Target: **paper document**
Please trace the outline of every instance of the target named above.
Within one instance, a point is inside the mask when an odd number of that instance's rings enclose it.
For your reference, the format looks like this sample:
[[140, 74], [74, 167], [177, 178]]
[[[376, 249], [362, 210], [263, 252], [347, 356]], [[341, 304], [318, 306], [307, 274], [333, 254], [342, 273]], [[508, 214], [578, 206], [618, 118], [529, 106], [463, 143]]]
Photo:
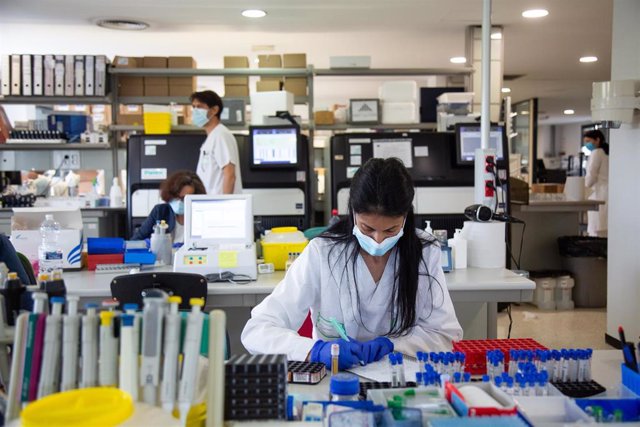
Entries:
[[[378, 382], [391, 382], [391, 365], [388, 359], [388, 356], [386, 356], [378, 362], [371, 363], [365, 366], [358, 366], [347, 370], [348, 371], [361, 377]], [[415, 382], [416, 378], [416, 373], [419, 372], [419, 366], [417, 360], [404, 356], [403, 364], [405, 371], [405, 378], [407, 382]]]
[[380, 158], [384, 159], [394, 157], [401, 160], [406, 168], [412, 168], [413, 164], [412, 141], [411, 139], [396, 139], [382, 140], [383, 139], [374, 141], [373, 148], [373, 158]]

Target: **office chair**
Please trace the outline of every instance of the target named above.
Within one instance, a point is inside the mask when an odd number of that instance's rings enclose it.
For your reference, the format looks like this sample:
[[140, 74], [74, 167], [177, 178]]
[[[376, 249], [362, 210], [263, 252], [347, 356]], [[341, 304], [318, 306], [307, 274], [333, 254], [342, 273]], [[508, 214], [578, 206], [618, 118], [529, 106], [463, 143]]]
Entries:
[[36, 279], [34, 270], [32, 265], [28, 258], [23, 254], [17, 251], [17, 255], [22, 265], [29, 280], [28, 284], [32, 285], [36, 284]]
[[[183, 299], [178, 309], [187, 311], [190, 310], [189, 300], [192, 298], [203, 298], [206, 306], [207, 292], [207, 281], [202, 275], [189, 273], [159, 272], [153, 273], [141, 273], [117, 276], [112, 281], [110, 285], [111, 293], [113, 298], [120, 302], [120, 309], [125, 304], [132, 303], [136, 303], [139, 307], [143, 307], [143, 299], [149, 289], [161, 289], [171, 296], [179, 296]], [[228, 332], [226, 332], [226, 348], [225, 357], [228, 359], [230, 355], [230, 338]]]

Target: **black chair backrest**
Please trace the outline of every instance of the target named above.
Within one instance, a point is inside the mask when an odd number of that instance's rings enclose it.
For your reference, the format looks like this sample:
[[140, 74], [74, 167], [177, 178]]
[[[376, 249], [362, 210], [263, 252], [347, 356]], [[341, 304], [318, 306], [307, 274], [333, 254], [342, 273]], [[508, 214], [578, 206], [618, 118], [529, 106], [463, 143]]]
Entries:
[[187, 273], [159, 272], [153, 273], [142, 273], [116, 276], [110, 284], [112, 297], [120, 302], [121, 309], [124, 304], [131, 303], [135, 303], [142, 307], [144, 294], [146, 290], [153, 289], [160, 289], [166, 292], [171, 296], [179, 296], [183, 299], [178, 309], [185, 310], [190, 310], [189, 300], [192, 298], [204, 298], [206, 304], [207, 290], [207, 282], [203, 275]]

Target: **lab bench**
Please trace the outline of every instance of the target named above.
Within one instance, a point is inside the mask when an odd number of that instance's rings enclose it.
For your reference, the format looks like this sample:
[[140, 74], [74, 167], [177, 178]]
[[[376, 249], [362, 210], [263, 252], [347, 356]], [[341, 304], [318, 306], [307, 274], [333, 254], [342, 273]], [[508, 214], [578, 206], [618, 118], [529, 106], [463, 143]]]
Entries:
[[[126, 208], [96, 207], [94, 208], [81, 208], [81, 212], [83, 224], [83, 235], [86, 242], [86, 237], [98, 237], [119, 236], [125, 234], [126, 218], [127, 211]], [[0, 208], [0, 232], [9, 236], [11, 233], [11, 219], [13, 215], [13, 208]]]
[[[511, 203], [511, 215], [526, 223], [520, 270], [557, 270], [562, 269], [562, 263], [557, 244], [557, 238], [563, 236], [578, 236], [581, 232], [580, 226], [582, 217], [585, 212], [597, 210], [604, 202], [595, 200], [573, 201], [531, 200], [528, 204]], [[523, 228], [521, 224], [511, 224], [511, 234], [510, 245], [513, 256], [517, 260]]]
[[[464, 339], [497, 338], [497, 302], [527, 302], [532, 300], [535, 283], [506, 269], [489, 269], [469, 268], [462, 270], [457, 270], [446, 274], [446, 283], [452, 299], [457, 316], [464, 332]], [[238, 285], [226, 283], [209, 283], [206, 310], [223, 309], [227, 315], [227, 328], [231, 338], [231, 353], [240, 353], [245, 351], [240, 341], [240, 335], [250, 316], [250, 311], [272, 292], [284, 276], [284, 272], [279, 271], [274, 273], [258, 275], [258, 280], [245, 285]], [[81, 305], [88, 302], [99, 302], [111, 296], [110, 283], [118, 274], [96, 273], [92, 271], [79, 271], [77, 272], [65, 272], [64, 277], [68, 294], [79, 295]], [[167, 266], [152, 271], [172, 271]]]

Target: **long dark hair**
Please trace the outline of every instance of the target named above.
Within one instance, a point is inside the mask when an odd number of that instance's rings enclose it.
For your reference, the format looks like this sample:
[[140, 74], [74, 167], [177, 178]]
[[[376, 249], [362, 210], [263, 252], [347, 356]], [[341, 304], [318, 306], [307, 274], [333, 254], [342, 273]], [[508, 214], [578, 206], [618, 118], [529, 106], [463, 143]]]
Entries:
[[584, 133], [583, 138], [588, 138], [596, 140], [600, 139], [600, 147], [598, 148], [602, 148], [605, 153], [605, 154], [609, 155], [609, 145], [606, 141], [605, 135], [604, 135], [602, 131], [595, 129], [597, 130], [591, 130]]
[[[371, 213], [391, 217], [406, 216], [403, 235], [397, 242], [394, 263], [395, 272], [392, 295], [392, 323], [387, 335], [396, 337], [408, 334], [417, 322], [416, 304], [420, 274], [433, 278], [429, 273], [427, 264], [423, 257], [423, 249], [425, 245], [434, 244], [435, 240], [423, 239], [416, 235], [413, 207], [414, 189], [413, 182], [409, 173], [400, 160], [394, 158], [384, 159], [373, 158], [366, 162], [355, 174], [351, 183], [349, 201], [349, 213], [346, 218], [335, 224], [319, 237], [335, 242], [329, 253], [329, 266], [332, 270], [338, 264], [331, 265], [332, 251], [339, 251], [338, 258], [344, 259], [342, 277], [346, 276], [347, 264], [351, 262], [354, 270], [353, 279], [356, 280], [356, 263], [360, 248], [356, 238], [352, 233], [355, 213]], [[358, 312], [360, 312], [360, 302], [357, 283], [354, 283], [357, 298]], [[421, 264], [427, 273], [419, 273]], [[360, 324], [365, 327], [360, 315]], [[428, 290], [431, 294], [431, 280]]]

